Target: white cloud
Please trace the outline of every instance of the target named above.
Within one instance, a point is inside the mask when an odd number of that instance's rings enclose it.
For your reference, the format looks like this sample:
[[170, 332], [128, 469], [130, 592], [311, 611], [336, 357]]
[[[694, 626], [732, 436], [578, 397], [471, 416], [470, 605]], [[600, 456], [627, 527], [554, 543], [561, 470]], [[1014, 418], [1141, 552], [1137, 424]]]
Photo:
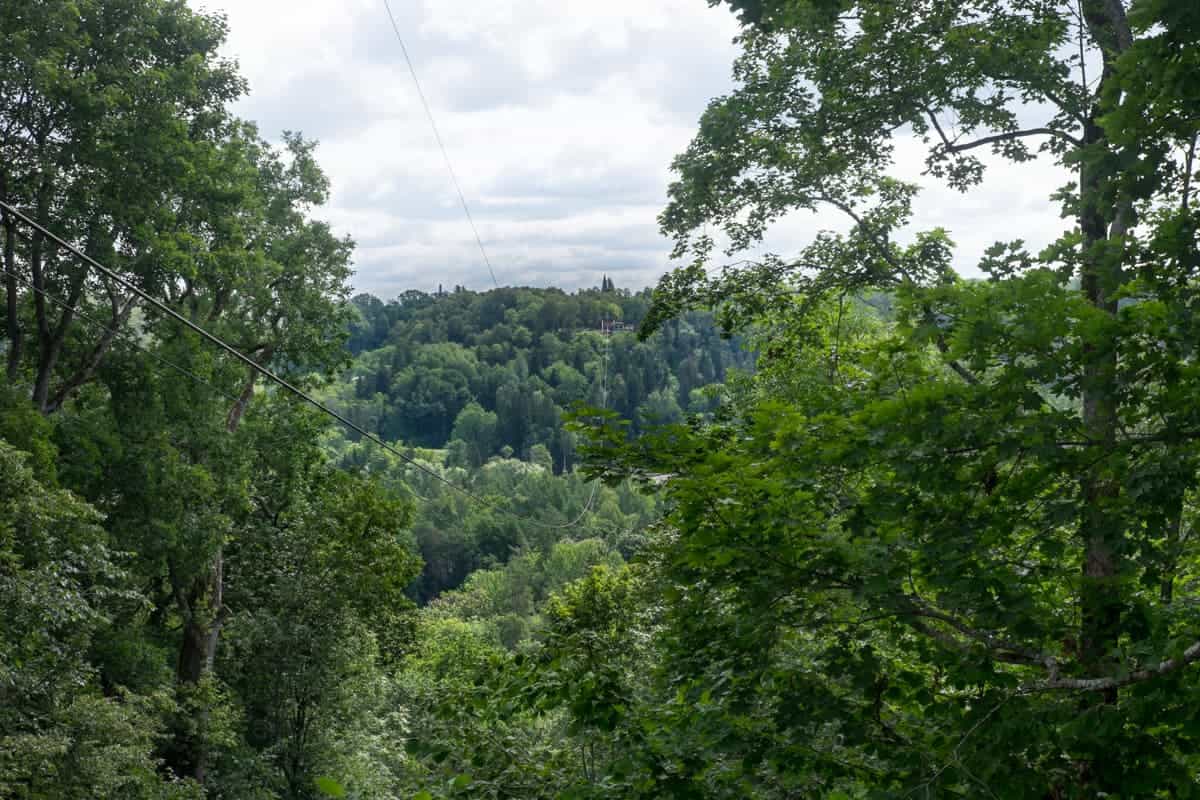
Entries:
[[[650, 285], [666, 267], [671, 244], [657, 234], [656, 215], [665, 203], [670, 159], [686, 146], [707, 100], [728, 90], [736, 27], [732, 15], [701, 0], [390, 0], [500, 282], [507, 284], [579, 286], [597, 284], [605, 271], [625, 285]], [[238, 60], [252, 92], [237, 108], [272, 138], [286, 127], [320, 139], [319, 159], [333, 181], [332, 203], [324, 212], [338, 231], [356, 238], [356, 287], [389, 296], [408, 288], [433, 289], [438, 283], [483, 288], [491, 284], [411, 82], [382, 0], [193, 0], [193, 6], [227, 14], [231, 30], [226, 52]], [[1061, 227], [1046, 198], [1066, 177], [1043, 166], [996, 165], [986, 191], [965, 196], [931, 185], [919, 202], [914, 228], [947, 226], [961, 246], [960, 264], [971, 265], [991, 240], [1024, 237], [1044, 245]], [[837, 217], [794, 215], [773, 231], [769, 244], [782, 254], [799, 248], [814, 230], [843, 225]], [[900, 144], [900, 177], [920, 178], [920, 150]]]

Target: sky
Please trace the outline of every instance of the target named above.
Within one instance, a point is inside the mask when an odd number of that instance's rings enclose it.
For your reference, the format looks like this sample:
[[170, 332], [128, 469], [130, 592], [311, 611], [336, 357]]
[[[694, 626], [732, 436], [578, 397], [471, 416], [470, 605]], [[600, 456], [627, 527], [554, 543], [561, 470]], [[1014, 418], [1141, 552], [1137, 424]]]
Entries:
[[[686, 147], [709, 100], [730, 90], [737, 28], [731, 12], [701, 0], [389, 0], [500, 285], [596, 287], [604, 274], [628, 289], [651, 285], [670, 267], [670, 242], [659, 234], [656, 217], [665, 205], [672, 157]], [[231, 30], [224, 54], [237, 60], [251, 91], [234, 109], [274, 141], [286, 129], [320, 140], [317, 157], [333, 183], [330, 204], [316, 213], [356, 241], [354, 288], [388, 298], [410, 289], [433, 291], [440, 285], [485, 289], [493, 283], [456, 194], [381, 0], [189, 0], [194, 8], [226, 14]], [[1046, 197], [1069, 178], [1047, 164], [1016, 166], [994, 163], [984, 187], [965, 196], [922, 178], [920, 143], [901, 141], [895, 175], [925, 184], [912, 229], [945, 226], [959, 245], [956, 265], [969, 275], [983, 249], [997, 239], [1025, 238], [1037, 247], [1055, 238], [1062, 224]], [[771, 233], [766, 248], [785, 256], [798, 251], [816, 230], [844, 228], [844, 220], [829, 214], [788, 217]]]

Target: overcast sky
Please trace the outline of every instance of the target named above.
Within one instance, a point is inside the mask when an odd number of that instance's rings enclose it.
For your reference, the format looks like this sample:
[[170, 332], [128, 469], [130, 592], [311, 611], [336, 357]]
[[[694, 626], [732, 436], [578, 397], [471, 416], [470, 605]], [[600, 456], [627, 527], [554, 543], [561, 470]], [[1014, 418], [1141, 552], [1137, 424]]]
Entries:
[[[657, 233], [656, 217], [665, 202], [671, 157], [686, 146], [708, 99], [729, 90], [736, 29], [731, 13], [700, 0], [390, 0], [501, 285], [596, 286], [605, 272], [621, 287], [651, 286], [668, 267], [669, 242]], [[320, 140], [318, 159], [333, 181], [333, 200], [322, 216], [357, 241], [355, 287], [389, 298], [406, 289], [433, 290], [439, 283], [481, 289], [492, 285], [395, 40], [382, 0], [191, 0], [193, 7], [226, 13], [231, 29], [227, 52], [238, 60], [252, 92], [236, 109], [274, 140], [287, 128]], [[1021, 236], [1041, 246], [1062, 227], [1045, 197], [1067, 177], [1042, 165], [992, 169], [986, 189], [964, 196], [930, 185], [919, 201], [915, 227], [946, 226], [960, 246], [959, 266], [968, 269], [991, 241]], [[771, 236], [772, 249], [787, 256], [819, 228], [841, 228], [838, 218], [790, 218]], [[920, 180], [920, 148], [901, 143], [897, 176]]]

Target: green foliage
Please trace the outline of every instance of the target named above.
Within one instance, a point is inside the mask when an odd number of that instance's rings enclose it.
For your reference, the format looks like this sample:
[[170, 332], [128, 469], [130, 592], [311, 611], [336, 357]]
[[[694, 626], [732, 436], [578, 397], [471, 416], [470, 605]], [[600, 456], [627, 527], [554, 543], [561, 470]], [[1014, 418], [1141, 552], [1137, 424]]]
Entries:
[[[1199, 456], [1196, 160], [1200, 14], [1188, 3], [1121, 3], [732, 0], [743, 25], [734, 91], [711, 104], [677, 170], [662, 224], [687, 262], [654, 291], [518, 289], [346, 300], [351, 245], [310, 215], [330, 191], [310, 141], [289, 132], [278, 150], [226, 110], [244, 85], [219, 52], [225, 23], [176, 1], [87, 1], [0, 5], [0, 193], [259, 360], [320, 391], [353, 419], [404, 448], [412, 463], [334, 430], [51, 248], [2, 219], [8, 388], [0, 397], [0, 796], [19, 798], [619, 798], [1196, 797], [1200, 540], [1196, 536]], [[1058, 240], [1036, 255], [1011, 233], [983, 253], [984, 281], [958, 278], [950, 232], [909, 230], [918, 188], [889, 176], [901, 135], [926, 145], [927, 176], [968, 191], [987, 178], [979, 147], [1015, 164], [1050, 158], [1080, 178], [1055, 196], [1068, 222]], [[846, 215], [844, 231], [819, 233], [797, 255], [710, 269], [719, 236], [732, 252], [757, 249], [774, 221], [818, 208]], [[185, 380], [25, 288], [24, 279], [111, 324], [202, 380]]]
[[471, 402], [456, 417], [452, 433], [453, 440], [463, 444], [465, 462], [453, 466], [464, 466], [474, 469], [481, 467], [493, 453], [498, 439], [498, 419], [495, 413], [486, 411], [477, 403]]
[[422, 643], [399, 678], [400, 700], [410, 712], [408, 747], [412, 760], [406, 771], [407, 795], [442, 797], [462, 796], [455, 785], [461, 775], [472, 776], [466, 796], [494, 797], [523, 792], [535, 792], [552, 780], [558, 758], [552, 731], [537, 725], [526, 715], [513, 716], [511, 704], [505, 704], [489, 683], [489, 677], [500, 673], [511, 658], [490, 641], [480, 624], [447, 619], [425, 623], [417, 640]]
[[[373, 743], [387, 686], [383, 668], [411, 646], [411, 604], [403, 594], [420, 566], [402, 530], [412, 518], [410, 505], [328, 464], [318, 444], [322, 427], [258, 391], [253, 377], [4, 213], [1, 223], [7, 385], [0, 402], [0, 436], [26, 451], [39, 490], [0, 494], [0, 517], [21, 513], [3, 574], [25, 593], [0, 627], [4, 687], [25, 699], [5, 697], [0, 795], [7, 797], [166, 797], [170, 796], [309, 797], [322, 768], [362, 796], [387, 796], [389, 748]], [[351, 242], [312, 216], [330, 192], [310, 141], [288, 132], [277, 149], [227, 108], [245, 89], [234, 65], [217, 55], [226, 35], [224, 19], [161, 0], [3, 4], [0, 24], [0, 196], [185, 315], [298, 384], [309, 386], [343, 368]], [[269, 708], [262, 689], [270, 669], [295, 702]], [[314, 712], [301, 724], [283, 715], [301, 706]], [[309, 635], [323, 646], [300, 647]]]
[[352, 301], [359, 318], [352, 326], [351, 343], [357, 359], [341, 386], [334, 390], [334, 401], [350, 418], [390, 440], [450, 450], [455, 464], [475, 468], [508, 447], [523, 459], [539, 444], [549, 451], [555, 472], [571, 471], [575, 463], [574, 439], [563, 425], [563, 413], [581, 403], [610, 408], [636, 421], [634, 432], [657, 421], [677, 421], [693, 390], [723, 381], [730, 368], [749, 368], [752, 355], [718, 335], [709, 316], [698, 312], [669, 325], [646, 343], [621, 330], [605, 339], [600, 323], [617, 320], [633, 328], [644, 318], [650, 294], [613, 289], [585, 290], [569, 295], [558, 290], [502, 289], [479, 294], [463, 290], [441, 296], [411, 291], [386, 304], [366, 294]]
[[[0, 51], [0, 155], [0, 196], [192, 319], [220, 332], [254, 357], [295, 377], [340, 366], [351, 243], [308, 214], [328, 196], [328, 183], [313, 157], [314, 143], [285, 132], [282, 152], [260, 138], [255, 126], [232, 117], [225, 106], [245, 90], [233, 64], [216, 55], [226, 33], [223, 18], [190, 11], [185, 4], [150, 0], [114, 2], [52, 3], [4, 9], [0, 22], [8, 34]], [[113, 330], [134, 326], [153, 340], [171, 339], [150, 313], [139, 313], [137, 297], [90, 274], [90, 267], [50, 246], [43, 237], [4, 213], [5, 329], [8, 381], [25, 383], [36, 407], [44, 413], [56, 411], [88, 384], [124, 342]], [[236, 394], [247, 380], [233, 370]]]
[[590, 574], [566, 586], [547, 606], [548, 629], [544, 645], [545, 669], [539, 671], [534, 689], [549, 703], [566, 706], [570, 714], [572, 728], [610, 732], [616, 729], [631, 703], [628, 675], [636, 652], [630, 648], [630, 635], [637, 621], [634, 588], [629, 571], [595, 567]]
[[[733, 383], [730, 399], [709, 425], [676, 426], [630, 442], [614, 425], [596, 435], [594, 474], [641, 477], [665, 486], [669, 513], [655, 552], [665, 605], [660, 638], [661, 686], [678, 692], [652, 708], [641, 756], [671, 758], [642, 790], [653, 797], [916, 796], [1093, 797], [1191, 795], [1197, 747], [1193, 729], [1172, 711], [1195, 693], [1196, 620], [1191, 612], [1196, 476], [1191, 366], [1197, 344], [1190, 318], [1197, 254], [1191, 188], [1197, 125], [1182, 81], [1197, 36], [1196, 14], [1169, 3], [1089, 3], [823, 3], [733, 2], [745, 25], [735, 91], [710, 105], [691, 148], [679, 158], [663, 227], [695, 261], [662, 280], [647, 318], [648, 331], [692, 307], [713, 308], [726, 329], [756, 334], [763, 352], [757, 377]], [[1051, 160], [1078, 172], [1080, 182], [1057, 195], [1068, 223], [1059, 241], [1036, 255], [1017, 242], [999, 243], [984, 255], [988, 281], [962, 281], [952, 271], [953, 245], [945, 231], [908, 232], [917, 190], [888, 176], [901, 135], [911, 132], [927, 145], [927, 174], [965, 191], [985, 180], [981, 146], [1010, 161]], [[848, 231], [818, 234], [798, 255], [707, 272], [719, 229], [735, 253], [757, 246], [774, 220], [819, 208], [845, 213]], [[870, 310], [883, 290], [888, 316]]]
[[181, 798], [194, 796], [188, 787], [160, 780], [154, 753], [161, 727], [157, 714], [160, 698], [103, 690], [99, 678], [89, 659], [89, 649], [122, 609], [139, 606], [143, 598], [126, 587], [127, 578], [110, 546], [97, 511], [68, 492], [45, 484], [30, 472], [26, 455], [0, 439], [0, 521], [0, 795], [15, 798]]
[[10, 385], [0, 389], [0, 437], [14, 447], [24, 452], [36, 477], [50, 486], [56, 484], [58, 450], [55, 446], [52, 436], [53, 425], [22, 399]]
[[[447, 451], [410, 451], [425, 469], [418, 469], [368, 443], [350, 443], [339, 437], [330, 443], [341, 466], [361, 470], [383, 484], [418, 500], [411, 531], [414, 545], [425, 564], [422, 574], [410, 588], [410, 595], [422, 605], [446, 591], [460, 587], [473, 571], [502, 565], [521, 553], [547, 554], [562, 540], [603, 539], [605, 545], [628, 555], [638, 546], [639, 532], [658, 515], [655, 499], [639, 495], [629, 484], [609, 487], [588, 481], [576, 472], [557, 476], [542, 463], [495, 457], [475, 472], [456, 465], [453, 447]], [[433, 476], [438, 475], [495, 505], [494, 509], [481, 506]]]
[[[613, 489], [588, 484], [575, 475], [576, 437], [565, 420], [582, 405], [611, 408], [636, 420], [632, 431], [683, 420], [683, 405], [705, 415], [720, 407], [719, 393], [696, 399], [691, 395], [722, 380], [733, 367], [749, 367], [752, 356], [738, 342], [721, 339], [707, 314], [692, 314], [643, 343], [627, 332], [601, 333], [601, 321], [616, 319], [634, 327], [644, 315], [650, 295], [618, 290], [606, 279], [604, 288], [567, 294], [557, 290], [505, 289], [478, 294], [464, 290], [432, 296], [411, 290], [387, 304], [365, 294], [355, 298], [351, 345], [358, 355], [342, 383], [329, 389], [330, 400], [350, 418], [390, 440], [440, 449], [423, 456], [425, 467], [533, 522], [523, 526], [507, 515], [473, 506], [441, 483], [364, 443], [331, 441], [344, 466], [357, 467], [421, 499], [413, 531], [426, 568], [411, 594], [421, 603], [460, 586], [471, 572], [504, 563], [519, 552], [547, 553], [558, 538], [600, 538], [629, 554], [637, 545], [638, 533], [654, 516], [654, 503], [624, 487]], [[525, 637], [524, 624], [514, 619], [507, 628], [512, 641]]]
[[444, 593], [424, 608], [426, 618], [447, 618], [484, 622], [493, 640], [512, 650], [542, 627], [541, 609], [552, 595], [566, 585], [584, 576], [597, 565], [620, 566], [624, 560], [609, 544], [599, 539], [586, 539], [579, 541], [564, 540], [556, 543], [546, 553], [535, 551], [516, 556], [502, 566], [472, 572], [460, 588]]
[[318, 791], [324, 796], [336, 798], [342, 798], [346, 797], [346, 791], [344, 787], [336, 781], [327, 777], [319, 777], [314, 780], [314, 784]]

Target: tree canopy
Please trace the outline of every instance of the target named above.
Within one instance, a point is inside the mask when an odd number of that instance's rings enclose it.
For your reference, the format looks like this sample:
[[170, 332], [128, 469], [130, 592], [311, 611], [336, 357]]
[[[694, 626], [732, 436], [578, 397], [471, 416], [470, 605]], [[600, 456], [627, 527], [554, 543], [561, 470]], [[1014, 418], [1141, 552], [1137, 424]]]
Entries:
[[[176, 327], [7, 212], [1, 218], [7, 383], [0, 395], [0, 797], [290, 800], [484, 798], [1178, 798], [1198, 796], [1200, 396], [1195, 148], [1200, 129], [1200, 5], [1166, 0], [725, 0], [741, 24], [733, 90], [711, 102], [676, 169], [661, 223], [679, 264], [652, 290], [523, 288], [349, 297], [352, 245], [320, 218], [330, 190], [313, 141], [289, 131], [273, 142], [229, 110], [246, 86], [220, 54], [226, 22], [177, 0], [45, 1], [0, 7], [0, 198], [389, 442], [390, 450], [354, 436]], [[943, 229], [916, 230], [921, 187], [894, 177], [900, 148], [924, 151], [925, 179], [966, 193], [986, 191], [991, 169], [1063, 168], [1074, 178], [1047, 200], [1063, 220], [1059, 237], [1036, 253], [1001, 219], [976, 223], [1001, 233], [976, 262]], [[762, 253], [774, 227], [806, 213], [841, 221], [792, 253]]]

